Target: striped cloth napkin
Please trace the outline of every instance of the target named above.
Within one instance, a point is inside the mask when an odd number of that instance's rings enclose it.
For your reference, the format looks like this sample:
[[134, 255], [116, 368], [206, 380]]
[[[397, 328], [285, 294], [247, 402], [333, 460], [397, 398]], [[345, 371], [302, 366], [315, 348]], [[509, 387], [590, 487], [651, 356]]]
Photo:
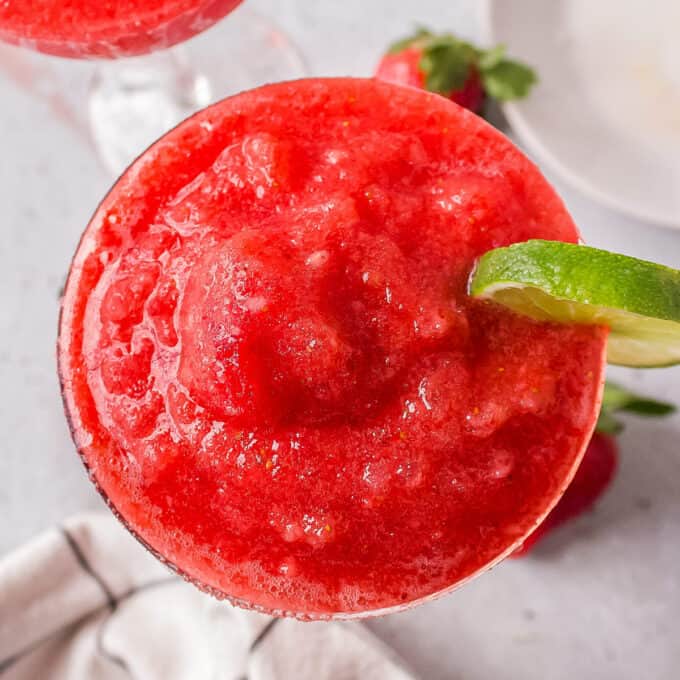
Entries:
[[0, 680], [414, 680], [397, 657], [362, 625], [357, 623], [304, 623], [243, 611], [206, 596], [171, 573], [145, 551], [111, 516], [100, 514], [79, 515], [0, 561]]

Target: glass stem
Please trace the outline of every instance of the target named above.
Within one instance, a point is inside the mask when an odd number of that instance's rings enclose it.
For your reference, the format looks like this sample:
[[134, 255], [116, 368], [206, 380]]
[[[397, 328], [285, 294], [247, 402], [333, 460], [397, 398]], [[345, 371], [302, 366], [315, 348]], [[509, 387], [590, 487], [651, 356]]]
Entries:
[[100, 157], [108, 169], [118, 175], [143, 151], [155, 140], [192, 113], [211, 102], [211, 93], [208, 79], [193, 70], [181, 47], [155, 53], [148, 56], [123, 59], [101, 63], [94, 73], [89, 98], [89, 120], [91, 134]]

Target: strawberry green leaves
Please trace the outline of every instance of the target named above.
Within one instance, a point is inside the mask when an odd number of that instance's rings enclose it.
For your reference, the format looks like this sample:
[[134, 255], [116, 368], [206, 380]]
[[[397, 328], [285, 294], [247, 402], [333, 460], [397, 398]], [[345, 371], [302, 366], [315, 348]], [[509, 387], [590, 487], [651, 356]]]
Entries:
[[389, 50], [389, 54], [398, 54], [408, 49], [417, 49], [421, 53], [420, 68], [424, 77], [424, 85], [426, 89], [446, 96], [464, 87], [469, 78], [476, 76], [480, 78], [485, 92], [490, 96], [500, 101], [504, 101], [526, 97], [537, 80], [536, 74], [530, 67], [506, 57], [504, 45], [498, 45], [487, 50], [483, 50], [449, 33], [437, 35], [426, 29], [420, 27], [412, 36], [394, 43]]
[[526, 97], [537, 80], [535, 72], [528, 66], [519, 62], [508, 59], [505, 55], [506, 49], [504, 45], [498, 45], [488, 50], [480, 53], [477, 67], [481, 77], [484, 88], [488, 95], [499, 101], [506, 101]]
[[418, 50], [420, 57], [419, 65], [424, 77], [424, 85], [427, 90], [447, 96], [452, 92], [463, 87], [478, 59], [479, 51], [469, 43], [461, 40], [450, 34], [437, 35], [424, 28], [419, 28], [413, 35], [392, 44], [387, 52], [394, 55], [410, 49]]
[[447, 96], [452, 92], [462, 88], [470, 76], [477, 63], [478, 51], [470, 44], [459, 40], [450, 35], [432, 36], [423, 51], [420, 63], [421, 69], [425, 75], [425, 85], [427, 90]]
[[524, 98], [528, 95], [533, 85], [537, 82], [537, 78], [533, 70], [522, 63], [502, 58], [495, 66], [480, 70], [481, 77], [484, 88], [488, 95], [499, 101], [506, 101]]
[[672, 414], [676, 411], [676, 407], [672, 404], [649, 399], [636, 394], [612, 382], [608, 381], [605, 386], [600, 414], [596, 428], [596, 431], [606, 434], [617, 434], [625, 427], [616, 417], [616, 412], [624, 412], [646, 417], [660, 417]]

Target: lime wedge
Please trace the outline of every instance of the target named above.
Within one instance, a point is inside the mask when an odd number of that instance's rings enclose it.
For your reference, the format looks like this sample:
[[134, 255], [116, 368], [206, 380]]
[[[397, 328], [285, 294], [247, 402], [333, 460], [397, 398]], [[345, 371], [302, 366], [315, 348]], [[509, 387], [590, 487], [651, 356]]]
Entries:
[[563, 323], [604, 325], [609, 327], [608, 358], [609, 363], [635, 367], [659, 367], [680, 363], [680, 271], [654, 263], [581, 245], [552, 241], [532, 240], [490, 251], [480, 258], [470, 278], [469, 291], [472, 296], [491, 300], [534, 319]]

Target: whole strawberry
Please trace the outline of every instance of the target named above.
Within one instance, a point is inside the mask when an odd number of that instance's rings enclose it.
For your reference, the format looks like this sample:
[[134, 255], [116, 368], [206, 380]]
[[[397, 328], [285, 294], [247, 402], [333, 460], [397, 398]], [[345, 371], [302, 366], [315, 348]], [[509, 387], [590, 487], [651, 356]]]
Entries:
[[518, 549], [512, 553], [512, 557], [520, 557], [525, 555], [546, 535], [557, 527], [589, 510], [608, 487], [614, 476], [618, 463], [618, 448], [614, 437], [596, 432], [591, 440], [580, 465], [571, 483], [557, 505], [546, 518]]
[[533, 547], [558, 526], [590, 510], [606, 490], [614, 477], [618, 464], [618, 447], [615, 437], [624, 427], [614, 414], [618, 411], [624, 411], [644, 416], [664, 416], [676, 411], [673, 405], [648, 399], [634, 394], [609, 381], [605, 387], [601, 411], [596, 430], [585, 453], [582, 461], [571, 483], [557, 505], [546, 518], [511, 556], [522, 557], [531, 551]]
[[486, 98], [490, 97], [500, 101], [505, 101], [525, 97], [537, 79], [533, 70], [522, 64], [505, 58], [503, 45], [487, 50], [482, 50], [449, 34], [436, 35], [425, 29], [420, 29], [415, 35], [393, 44], [378, 65], [375, 75], [379, 79], [428, 90], [440, 94], [477, 113], [481, 112]]

